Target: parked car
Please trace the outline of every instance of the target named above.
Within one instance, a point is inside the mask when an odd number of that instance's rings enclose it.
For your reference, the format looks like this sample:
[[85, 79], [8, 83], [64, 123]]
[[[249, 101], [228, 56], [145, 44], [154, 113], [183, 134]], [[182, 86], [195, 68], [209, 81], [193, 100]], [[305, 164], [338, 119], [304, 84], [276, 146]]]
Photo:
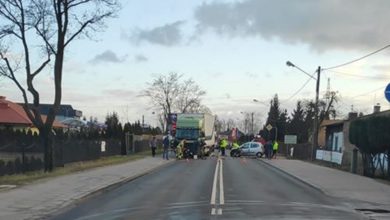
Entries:
[[231, 154], [231, 156], [253, 156], [260, 158], [264, 155], [264, 147], [261, 143], [257, 142], [249, 142], [242, 144], [239, 149], [238, 152]]

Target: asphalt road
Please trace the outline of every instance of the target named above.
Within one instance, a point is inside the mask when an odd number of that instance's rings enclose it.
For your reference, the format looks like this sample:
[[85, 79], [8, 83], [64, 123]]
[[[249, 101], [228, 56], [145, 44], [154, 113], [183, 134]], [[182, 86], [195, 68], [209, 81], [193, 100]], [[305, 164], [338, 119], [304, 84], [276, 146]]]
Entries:
[[343, 202], [327, 196], [313, 188], [266, 164], [257, 159], [245, 158], [232, 158], [228, 157], [222, 160], [215, 158], [210, 158], [203, 160], [178, 161], [157, 171], [139, 178], [107, 192], [97, 195], [73, 205], [58, 215], [52, 218], [56, 220], [69, 219], [85, 220], [94, 219], [181, 219], [363, 219], [361, 215], [348, 208]]

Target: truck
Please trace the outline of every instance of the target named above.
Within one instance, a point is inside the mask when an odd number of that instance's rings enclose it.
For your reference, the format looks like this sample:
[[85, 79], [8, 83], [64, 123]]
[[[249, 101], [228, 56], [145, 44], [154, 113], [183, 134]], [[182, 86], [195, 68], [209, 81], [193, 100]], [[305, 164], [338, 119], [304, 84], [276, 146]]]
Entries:
[[185, 140], [185, 147], [190, 150], [191, 155], [203, 156], [208, 154], [209, 151], [210, 153], [215, 143], [215, 125], [214, 127], [215, 120], [215, 116], [205, 113], [196, 113], [194, 114], [182, 113], [177, 115], [177, 119], [175, 127], [175, 142], [178, 143], [182, 140]]

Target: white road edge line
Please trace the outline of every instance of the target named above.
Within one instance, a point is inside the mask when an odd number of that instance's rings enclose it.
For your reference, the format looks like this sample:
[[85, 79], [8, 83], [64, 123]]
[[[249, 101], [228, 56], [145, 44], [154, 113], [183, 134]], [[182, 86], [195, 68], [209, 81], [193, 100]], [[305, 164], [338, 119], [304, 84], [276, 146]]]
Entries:
[[219, 179], [220, 187], [219, 185], [220, 192], [219, 196], [220, 194], [220, 205], [224, 205], [224, 192], [223, 177], [223, 162], [221, 159], [220, 163], [220, 167], [219, 165], [220, 170], [219, 175], [220, 178]]
[[218, 167], [220, 162], [218, 158], [215, 170], [213, 184], [211, 198], [210, 204], [213, 205], [215, 205], [216, 201], [216, 191], [217, 185], [218, 171]]

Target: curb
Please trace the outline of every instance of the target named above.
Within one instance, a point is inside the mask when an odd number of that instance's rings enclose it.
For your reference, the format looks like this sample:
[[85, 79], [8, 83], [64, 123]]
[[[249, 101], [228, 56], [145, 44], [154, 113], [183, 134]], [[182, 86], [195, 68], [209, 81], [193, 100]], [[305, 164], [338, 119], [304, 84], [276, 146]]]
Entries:
[[69, 199], [70, 203], [60, 207], [58, 207], [59, 209], [53, 212], [48, 213], [38, 217], [38, 218], [35, 219], [49, 219], [70, 209], [75, 205], [85, 200], [101, 194], [115, 189], [125, 184], [134, 180], [157, 171], [169, 165], [171, 165], [176, 161], [174, 160], [173, 160], [166, 163], [150, 169], [143, 172], [139, 174], [122, 179], [118, 181], [91, 192], [84, 195], [79, 198], [73, 199]]
[[290, 173], [284, 170], [283, 169], [271, 164], [271, 163], [266, 162], [260, 159], [261, 163], [266, 164], [266, 165], [275, 169], [289, 176], [298, 181], [303, 183], [308, 186], [326, 195], [331, 196], [325, 190], [318, 186], [314, 184], [313, 184], [306, 180]]

